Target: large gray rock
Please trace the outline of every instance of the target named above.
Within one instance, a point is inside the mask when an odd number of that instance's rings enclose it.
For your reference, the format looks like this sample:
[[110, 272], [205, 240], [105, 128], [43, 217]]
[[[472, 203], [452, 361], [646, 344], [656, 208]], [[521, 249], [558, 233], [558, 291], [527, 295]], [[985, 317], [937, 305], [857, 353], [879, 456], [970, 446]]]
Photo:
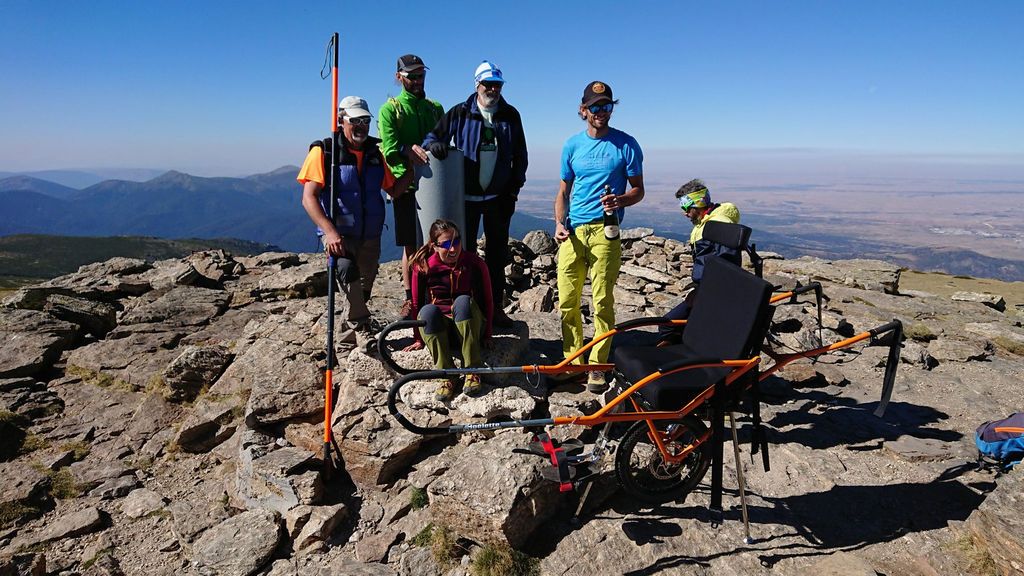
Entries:
[[557, 251], [557, 244], [550, 234], [546, 231], [540, 230], [534, 230], [526, 234], [523, 238], [523, 243], [536, 255], [555, 254]]
[[243, 400], [235, 394], [230, 396], [204, 397], [199, 400], [181, 425], [174, 439], [175, 444], [186, 452], [199, 453], [209, 451], [229, 438], [235, 431], [242, 420]]
[[119, 328], [110, 336], [117, 338], [119, 333], [147, 331], [148, 332], [162, 332], [175, 328], [203, 326], [226, 309], [229, 301], [229, 295], [223, 291], [190, 286], [177, 286], [168, 290], [157, 290], [149, 293], [128, 305], [120, 318]]
[[73, 350], [67, 356], [69, 371], [97, 384], [106, 385], [119, 383], [132, 390], [142, 390], [154, 383], [154, 379], [159, 377], [169, 362], [180, 353], [174, 350], [184, 333], [179, 331], [149, 332], [129, 333], [117, 338], [109, 336], [105, 339]]
[[980, 303], [1001, 312], [1005, 311], [1006, 307], [1005, 299], [1001, 296], [996, 294], [986, 294], [974, 292], [962, 291], [957, 291], [952, 294], [951, 299], [956, 302], [973, 302]]
[[151, 490], [143, 488], [139, 488], [130, 492], [120, 504], [120, 509], [123, 514], [130, 518], [139, 518], [164, 508], [167, 502], [166, 498]]
[[265, 300], [280, 298], [312, 298], [327, 295], [327, 277], [326, 260], [304, 263], [264, 275], [259, 281], [256, 292], [258, 298]]
[[1019, 464], [1014, 470], [998, 479], [997, 486], [968, 518], [964, 527], [973, 535], [975, 541], [984, 548], [1003, 574], [1017, 574], [1024, 573], [1024, 497], [1024, 471]]
[[96, 508], [91, 507], [71, 513], [54, 514], [52, 520], [48, 521], [40, 531], [32, 533], [21, 535], [12, 542], [12, 547], [16, 548], [29, 547], [57, 540], [84, 535], [101, 529], [106, 524], [106, 515]]
[[883, 261], [862, 259], [829, 261], [805, 256], [793, 260], [773, 261], [769, 270], [776, 271], [810, 281], [823, 280], [861, 289], [897, 294], [899, 286], [900, 267]]
[[47, 297], [43, 310], [57, 318], [79, 325], [85, 332], [101, 338], [116, 327], [116, 317], [117, 309], [111, 304], [60, 294], [52, 294]]
[[57, 394], [48, 388], [46, 384], [30, 377], [9, 379], [0, 379], [0, 412], [6, 411], [18, 414], [32, 420], [60, 412], [64, 404]]
[[178, 357], [171, 361], [163, 372], [163, 382], [167, 387], [166, 396], [169, 400], [178, 401], [193, 401], [202, 389], [210, 387], [222, 373], [233, 357], [226, 347], [219, 345], [209, 346], [186, 346]]
[[146, 281], [138, 277], [139, 274], [151, 269], [151, 265], [140, 259], [117, 257], [104, 262], [81, 266], [76, 272], [50, 280], [39, 287], [52, 293], [62, 293], [73, 294], [83, 298], [100, 300], [109, 302], [125, 297], [141, 295], [151, 290], [152, 286]]
[[456, 532], [478, 542], [505, 543], [517, 547], [525, 543], [534, 530], [557, 511], [559, 494], [557, 484], [543, 479], [538, 466], [545, 465], [544, 459], [514, 451], [527, 445], [531, 435], [518, 432], [505, 432], [490, 440], [473, 444], [464, 451], [446, 472], [428, 487], [434, 523], [448, 525]]
[[929, 343], [927, 347], [928, 354], [940, 363], [945, 362], [965, 362], [973, 360], [984, 360], [990, 353], [984, 348], [968, 341], [940, 338]]
[[544, 313], [551, 312], [554, 308], [554, 291], [552, 287], [544, 284], [540, 284], [521, 293], [518, 302], [520, 312], [531, 313]]
[[36, 375], [50, 368], [60, 356], [61, 352], [70, 346], [77, 337], [79, 329], [75, 324], [60, 320], [46, 313], [33, 310], [0, 308], [0, 378]]
[[[5, 523], [14, 521], [20, 516], [27, 518], [39, 514], [51, 501], [47, 492], [50, 485], [50, 479], [46, 474], [22, 463], [6, 462], [0, 464], [0, 477], [4, 478], [0, 485], [0, 510], [5, 511], [1, 521]], [[10, 519], [6, 516], [11, 513]]]
[[281, 533], [278, 513], [267, 510], [250, 510], [228, 519], [205, 532], [196, 542], [193, 548], [193, 559], [200, 568], [209, 570], [221, 576], [247, 576], [254, 573], [269, 560], [279, 542]]
[[291, 446], [268, 451], [269, 446], [242, 442], [236, 476], [237, 497], [249, 508], [260, 507], [283, 513], [297, 506], [318, 504], [323, 497], [323, 485], [314, 454]]

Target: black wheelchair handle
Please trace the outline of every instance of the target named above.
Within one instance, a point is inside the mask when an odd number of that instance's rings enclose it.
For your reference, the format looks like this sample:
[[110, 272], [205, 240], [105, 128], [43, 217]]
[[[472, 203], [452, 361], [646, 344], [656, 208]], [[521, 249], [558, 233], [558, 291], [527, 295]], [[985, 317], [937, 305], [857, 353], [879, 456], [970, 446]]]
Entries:
[[822, 285], [818, 282], [812, 282], [805, 285], [796, 287], [791, 290], [792, 294], [790, 301], [790, 303], [794, 303], [796, 301], [796, 297], [802, 294], [813, 291], [820, 303], [822, 292]]
[[398, 379], [391, 387], [388, 392], [387, 405], [389, 413], [397, 420], [402, 427], [414, 433], [422, 435], [437, 435], [449, 433], [449, 429], [445, 427], [422, 427], [413, 423], [398, 411], [396, 404], [401, 387], [411, 381], [429, 379], [438, 379], [446, 377], [445, 371], [435, 370], [433, 371], [420, 371], [407, 374]]
[[386, 338], [392, 331], [401, 329], [414, 328], [425, 326], [426, 322], [421, 320], [399, 320], [388, 325], [377, 335], [377, 348], [379, 357], [385, 365], [396, 373], [405, 375], [413, 373], [413, 370], [398, 365], [392, 358], [390, 351], [386, 345]]
[[892, 337], [889, 344], [889, 348], [883, 380], [883, 386], [880, 401], [874, 413], [876, 417], [882, 417], [891, 398], [894, 387], [897, 368], [900, 361], [900, 350], [903, 337], [903, 327], [901, 321], [894, 319], [893, 321], [870, 331], [873, 336], [892, 331]]

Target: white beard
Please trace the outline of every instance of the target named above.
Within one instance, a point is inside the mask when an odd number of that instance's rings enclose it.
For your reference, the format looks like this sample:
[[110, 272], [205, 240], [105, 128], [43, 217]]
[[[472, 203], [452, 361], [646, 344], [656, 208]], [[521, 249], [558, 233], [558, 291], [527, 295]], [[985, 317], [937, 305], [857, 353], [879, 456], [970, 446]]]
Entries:
[[492, 109], [496, 108], [498, 105], [500, 100], [500, 96], [478, 95], [478, 104], [481, 108]]
[[360, 146], [366, 141], [367, 136], [366, 134], [362, 135], [354, 134], [349, 139], [351, 143]]

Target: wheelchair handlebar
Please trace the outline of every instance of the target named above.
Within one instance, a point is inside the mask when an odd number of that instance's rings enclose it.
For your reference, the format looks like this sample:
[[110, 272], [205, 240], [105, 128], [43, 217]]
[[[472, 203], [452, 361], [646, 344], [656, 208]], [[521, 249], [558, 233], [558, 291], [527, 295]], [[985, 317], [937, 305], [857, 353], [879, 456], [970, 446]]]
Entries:
[[449, 432], [448, 428], [442, 427], [422, 427], [413, 423], [398, 411], [396, 404], [399, 392], [402, 386], [414, 380], [435, 379], [443, 378], [446, 372], [438, 370], [432, 371], [423, 371], [408, 373], [395, 381], [389, 390], [387, 400], [387, 405], [389, 413], [397, 420], [402, 427], [412, 432], [422, 435], [435, 435], [446, 434]]
[[399, 320], [388, 325], [377, 335], [377, 348], [379, 356], [383, 363], [389, 368], [399, 374], [406, 375], [413, 373], [413, 370], [398, 365], [393, 359], [386, 345], [386, 336], [395, 330], [409, 328], [414, 328], [425, 326], [426, 322], [419, 320]]

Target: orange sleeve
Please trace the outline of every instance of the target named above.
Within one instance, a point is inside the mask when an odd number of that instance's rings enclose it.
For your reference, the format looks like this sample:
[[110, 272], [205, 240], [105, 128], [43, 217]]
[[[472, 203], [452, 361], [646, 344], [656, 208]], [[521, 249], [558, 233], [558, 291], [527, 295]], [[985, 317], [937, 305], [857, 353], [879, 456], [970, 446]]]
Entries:
[[382, 184], [382, 189], [387, 190], [392, 188], [396, 180], [392, 173], [390, 166], [385, 162], [384, 165], [385, 172]]
[[323, 150], [318, 146], [314, 146], [308, 153], [297, 177], [297, 181], [303, 185], [310, 181], [316, 182], [322, 186], [325, 184], [325, 178], [323, 170]]

